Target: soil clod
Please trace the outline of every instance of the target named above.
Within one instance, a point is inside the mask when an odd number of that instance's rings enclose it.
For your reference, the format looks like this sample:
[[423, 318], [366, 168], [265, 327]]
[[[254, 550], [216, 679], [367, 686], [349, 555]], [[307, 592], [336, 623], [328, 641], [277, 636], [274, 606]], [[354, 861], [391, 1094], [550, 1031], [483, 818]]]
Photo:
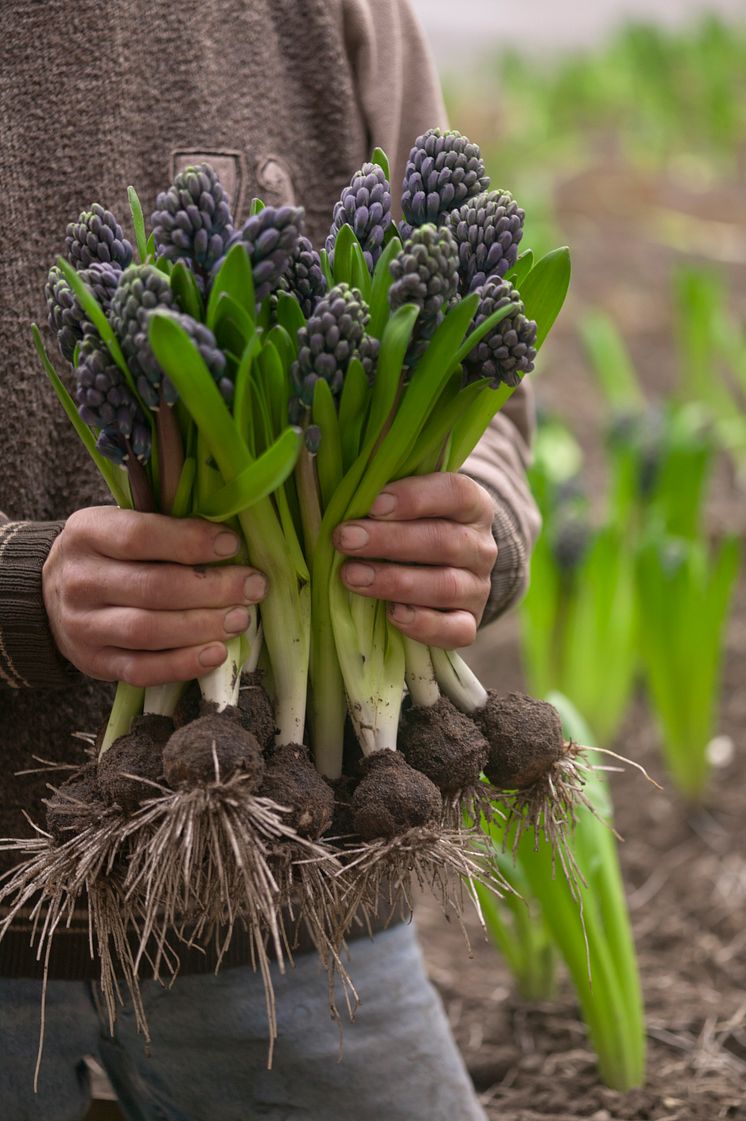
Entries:
[[163, 784], [163, 769], [162, 750], [173, 730], [173, 722], [169, 717], [147, 714], [134, 719], [129, 733], [117, 739], [98, 760], [98, 783], [106, 803], [119, 805], [125, 813], [133, 812], [143, 801], [158, 795], [157, 784]]
[[73, 834], [79, 833], [99, 817], [105, 809], [96, 777], [96, 763], [90, 763], [63, 783], [46, 802], [46, 817], [48, 830], [56, 842], [60, 843], [66, 840]]
[[283, 821], [294, 828], [301, 837], [315, 839], [327, 831], [332, 822], [334, 807], [334, 793], [312, 763], [308, 749], [305, 745], [292, 744], [276, 747], [272, 750], [267, 761], [264, 780], [259, 793], [291, 811], [287, 816], [283, 815]]
[[475, 713], [475, 717], [489, 745], [489, 758], [484, 769], [488, 780], [499, 790], [518, 790], [530, 786], [546, 775], [565, 753], [565, 742], [559, 713], [550, 703], [516, 692], [501, 697], [490, 690], [487, 704]]
[[433, 707], [413, 706], [403, 713], [399, 733], [399, 747], [403, 756], [410, 765], [425, 775], [446, 795], [455, 795], [476, 786], [489, 755], [489, 745], [473, 719], [458, 711], [447, 697], [442, 697]]
[[411, 828], [436, 823], [442, 810], [442, 800], [439, 790], [427, 776], [411, 767], [400, 753], [383, 749], [368, 756], [362, 765], [364, 776], [352, 795], [353, 829], [365, 840], [396, 837]]
[[227, 780], [240, 771], [245, 775], [247, 790], [255, 790], [261, 783], [264, 771], [264, 762], [260, 745], [255, 736], [243, 729], [236, 721], [222, 715], [210, 714], [198, 718], [176, 730], [169, 739], [163, 750], [163, 765], [166, 781], [174, 789]]

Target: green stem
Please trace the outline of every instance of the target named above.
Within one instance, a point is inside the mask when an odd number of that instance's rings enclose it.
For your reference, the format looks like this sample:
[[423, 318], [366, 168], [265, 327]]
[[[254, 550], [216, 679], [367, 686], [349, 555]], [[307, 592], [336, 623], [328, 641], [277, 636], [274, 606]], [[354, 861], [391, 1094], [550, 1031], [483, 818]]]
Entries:
[[300, 451], [295, 470], [295, 480], [298, 493], [306, 556], [313, 556], [321, 525], [322, 517], [319, 496], [318, 482], [314, 458], [305, 446]]
[[143, 713], [167, 716], [172, 716], [186, 687], [186, 682], [175, 682], [146, 688], [144, 695], [143, 708]]
[[427, 647], [405, 636], [404, 640], [405, 664], [405, 676], [410, 695], [414, 704], [419, 707], [431, 707], [437, 704], [441, 697], [435, 674], [431, 653]]
[[156, 426], [158, 442], [160, 475], [159, 476], [161, 512], [170, 513], [174, 504], [184, 462], [183, 442], [178, 421], [173, 408], [162, 402], [156, 413]]
[[115, 697], [99, 752], [99, 759], [117, 739], [130, 731], [133, 718], [141, 713], [144, 694], [143, 688], [120, 682], [117, 686]]
[[431, 647], [431, 656], [438, 684], [443, 692], [457, 708], [468, 714], [472, 714], [484, 707], [487, 701], [487, 692], [471, 669], [455, 651], [448, 651]]
[[154, 512], [156, 508], [155, 500], [144, 465], [131, 453], [126, 459], [126, 467], [132, 498], [132, 507], [139, 512]]

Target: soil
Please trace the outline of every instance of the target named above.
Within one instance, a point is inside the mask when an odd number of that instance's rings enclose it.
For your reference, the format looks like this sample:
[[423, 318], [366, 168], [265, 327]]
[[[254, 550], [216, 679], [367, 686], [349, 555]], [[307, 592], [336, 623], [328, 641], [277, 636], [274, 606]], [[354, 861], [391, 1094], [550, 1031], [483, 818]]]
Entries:
[[488, 744], [473, 720], [458, 711], [446, 697], [441, 697], [435, 705], [427, 707], [413, 706], [406, 709], [401, 718], [397, 746], [409, 764], [429, 778], [445, 795], [455, 795], [463, 791], [475, 788], [488, 756]]
[[81, 772], [72, 776], [51, 795], [46, 804], [47, 810], [46, 816], [47, 828], [57, 842], [63, 842], [81, 831], [105, 809], [97, 779], [95, 762], [85, 765]]
[[[631, 769], [610, 777], [617, 827], [625, 839], [619, 849], [646, 1003], [649, 1067], [645, 1087], [621, 1095], [601, 1084], [570, 984], [562, 978], [554, 998], [533, 1005], [520, 998], [498, 951], [485, 941], [475, 918], [466, 919], [473, 952], [470, 959], [458, 928], [444, 923], [437, 904], [423, 899], [417, 915], [430, 975], [441, 992], [454, 1031], [490, 1121], [746, 1121], [746, 845], [743, 825], [746, 801], [746, 577], [744, 573], [725, 644], [724, 685], [718, 732], [726, 737], [702, 808], [690, 810], [666, 781], [659, 736], [646, 704], [638, 695], [613, 748], [646, 766], [665, 787], [657, 792]], [[562, 239], [573, 247], [574, 275], [570, 301], [542, 355], [543, 373], [534, 382], [540, 403], [563, 416], [578, 436], [586, 456], [586, 480], [597, 511], [604, 491], [604, 429], [609, 415], [577, 339], [578, 316], [587, 307], [600, 307], [612, 314], [627, 339], [649, 401], [661, 401], [677, 385], [676, 354], [672, 342], [671, 272], [674, 265], [694, 262], [725, 272], [734, 310], [746, 301], [746, 199], [740, 182], [718, 186], [693, 177], [635, 172], [606, 159], [559, 185], [557, 193]], [[520, 669], [519, 620], [515, 612], [484, 632], [469, 659], [484, 683], [504, 693], [527, 688]], [[707, 509], [711, 536], [746, 532], [746, 503], [730, 463], [723, 461], [716, 472]], [[661, 213], [692, 216], [692, 230], [707, 215], [715, 219], [686, 255], [665, 242]]]
[[396, 837], [411, 828], [427, 825], [439, 820], [442, 810], [442, 799], [437, 787], [429, 778], [409, 765], [399, 752], [383, 750], [369, 755], [362, 765], [363, 777], [354, 792], [352, 802], [354, 830], [365, 840]]
[[245, 676], [240, 687], [238, 705], [242, 726], [256, 736], [263, 748], [267, 749], [273, 744], [277, 730], [272, 702], [257, 673]]
[[524, 694], [513, 693], [502, 696], [490, 690], [486, 706], [475, 715], [489, 743], [489, 757], [485, 770], [486, 776], [495, 787], [502, 790], [524, 789], [545, 776], [564, 752], [564, 738], [559, 714], [550, 704]]
[[[133, 812], [143, 801], [157, 796], [158, 790], [154, 784], [162, 784], [164, 776], [162, 754], [163, 748], [173, 731], [173, 721], [168, 717], [150, 714], [134, 718], [130, 733], [114, 741], [98, 762], [98, 783], [105, 800], [110, 804], [118, 804], [125, 813]], [[135, 778], [127, 777], [134, 775], [148, 781], [139, 781]]]
[[166, 780], [171, 788], [192, 787], [200, 783], [212, 783], [220, 780], [225, 781], [241, 770], [246, 777], [246, 789], [257, 789], [264, 775], [264, 763], [261, 746], [255, 736], [243, 729], [236, 721], [222, 715], [211, 714], [200, 717], [176, 730], [169, 739], [163, 751], [163, 764]]
[[264, 779], [259, 793], [291, 811], [282, 817], [284, 822], [293, 826], [299, 835], [306, 838], [316, 839], [328, 830], [332, 822], [334, 807], [334, 792], [313, 765], [308, 748], [304, 745], [283, 745], [273, 749], [268, 757]]

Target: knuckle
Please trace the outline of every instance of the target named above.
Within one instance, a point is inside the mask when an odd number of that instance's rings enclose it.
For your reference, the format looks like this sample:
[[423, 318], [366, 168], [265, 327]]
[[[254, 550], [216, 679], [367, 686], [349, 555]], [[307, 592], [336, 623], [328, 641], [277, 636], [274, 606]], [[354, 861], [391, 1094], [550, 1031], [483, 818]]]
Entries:
[[447, 603], [455, 603], [460, 602], [464, 595], [464, 580], [462, 570], [448, 567], [442, 571], [440, 580], [443, 599]]
[[498, 546], [492, 533], [484, 533], [479, 535], [476, 549], [476, 553], [479, 563], [481, 569], [491, 572], [497, 559], [498, 553]]

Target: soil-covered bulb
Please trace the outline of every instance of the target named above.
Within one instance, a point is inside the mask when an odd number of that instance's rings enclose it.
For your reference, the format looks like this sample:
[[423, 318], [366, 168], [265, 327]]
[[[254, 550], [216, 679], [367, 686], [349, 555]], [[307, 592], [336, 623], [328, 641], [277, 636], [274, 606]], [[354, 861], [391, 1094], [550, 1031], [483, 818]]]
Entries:
[[325, 293], [327, 289], [326, 280], [321, 265], [319, 255], [308, 238], [302, 234], [298, 239], [295, 249], [291, 256], [288, 266], [280, 281], [278, 288], [293, 294], [296, 298], [306, 319], [310, 318], [318, 301]]
[[[248, 219], [241, 228], [232, 235], [226, 246], [226, 253], [236, 244], [244, 244], [251, 264], [257, 306], [281, 285], [302, 233], [304, 213], [303, 208], [289, 206], [275, 207], [267, 206]], [[220, 260], [213, 269], [215, 273], [221, 264]]]
[[291, 370], [297, 395], [304, 406], [311, 407], [316, 382], [320, 379], [326, 380], [335, 396], [341, 393], [349, 363], [355, 356], [360, 360], [368, 377], [372, 379], [378, 348], [378, 341], [365, 335], [370, 316], [368, 308], [359, 291], [345, 284], [340, 284], [331, 289], [317, 304], [314, 312], [307, 324], [298, 330], [298, 357]]
[[332, 225], [325, 246], [333, 268], [334, 249], [337, 236], [345, 223], [352, 228], [361, 246], [368, 268], [372, 272], [382, 252], [386, 232], [392, 222], [390, 185], [382, 168], [376, 164], [366, 163], [353, 177], [334, 207]]
[[544, 778], [564, 753], [565, 745], [560, 716], [556, 709], [549, 703], [526, 695], [514, 693], [499, 696], [490, 691], [486, 705], [474, 715], [490, 747], [490, 754], [485, 770], [486, 777], [497, 789], [508, 790], [523, 789]]
[[334, 793], [313, 765], [308, 748], [304, 745], [291, 744], [276, 747], [269, 753], [263, 782], [259, 792], [261, 796], [270, 799], [287, 811], [281, 816], [284, 823], [294, 828], [300, 836], [315, 840], [327, 831], [332, 822], [334, 806]]
[[402, 211], [404, 215], [402, 234], [407, 237], [412, 228], [428, 223], [443, 224], [451, 211], [490, 187], [479, 147], [457, 131], [445, 131], [431, 129], [417, 139], [410, 153], [403, 180]]
[[224, 254], [233, 230], [233, 221], [227, 196], [213, 168], [208, 163], [186, 167], [177, 175], [172, 185], [157, 196], [155, 210], [152, 216], [153, 233], [159, 254], [170, 260], [185, 259], [204, 273], [208, 273]]
[[389, 301], [392, 312], [407, 303], [417, 304], [421, 310], [416, 321], [406, 360], [409, 365], [414, 364], [422, 355], [449, 307], [457, 298], [459, 285], [458, 254], [456, 243], [448, 229], [427, 224], [413, 231], [400, 252], [391, 262], [390, 266], [394, 281], [389, 290]]
[[133, 247], [124, 234], [122, 228], [111, 211], [97, 203], [93, 203], [89, 211], [83, 211], [76, 222], [68, 223], [65, 241], [68, 257], [77, 270], [87, 269], [95, 262], [113, 264], [122, 270], [128, 267], [133, 258]]
[[471, 352], [464, 363], [467, 379], [489, 378], [495, 388], [501, 383], [514, 387], [518, 385], [525, 374], [533, 370], [536, 353], [535, 347], [537, 324], [527, 318], [519, 293], [510, 283], [498, 278], [490, 278], [480, 290], [480, 300], [472, 327], [477, 328], [493, 313], [510, 304], [516, 304], [516, 310], [505, 317], [483, 338]]
[[241, 727], [235, 720], [216, 714], [207, 714], [177, 729], [170, 737], [163, 750], [163, 767], [166, 780], [173, 789], [190, 788], [200, 784], [223, 783], [239, 773], [242, 777], [245, 790], [252, 792], [258, 787], [264, 774], [264, 763], [261, 747], [255, 736]]
[[[123, 273], [111, 304], [110, 320], [144, 403], [151, 408], [157, 408], [161, 401], [161, 384], [165, 379], [152, 351], [148, 337], [148, 315], [157, 308], [174, 309], [175, 301], [167, 276], [153, 265], [131, 265]], [[174, 392], [165, 387], [168, 392]]]
[[353, 830], [365, 840], [397, 837], [412, 828], [435, 824], [439, 819], [442, 809], [442, 798], [438, 789], [427, 776], [410, 766], [399, 752], [383, 750], [372, 753], [362, 764], [364, 776], [354, 791], [352, 802]]
[[98, 784], [106, 803], [118, 805], [125, 813], [133, 812], [144, 801], [158, 796], [163, 783], [163, 770], [162, 751], [173, 731], [173, 723], [169, 717], [153, 714], [145, 714], [134, 719], [130, 732], [118, 738], [98, 760]]
[[[122, 437], [135, 456], [142, 461], [149, 459], [151, 450], [150, 429], [144, 414], [128, 385], [122, 372], [109, 354], [108, 350], [96, 334], [86, 335], [81, 344], [77, 369], [76, 401], [81, 418], [92, 427], [109, 430], [111, 438], [118, 434]], [[105, 440], [103, 451], [108, 446]]]
[[503, 277], [517, 260], [518, 247], [523, 235], [524, 212], [507, 191], [488, 191], [468, 201], [448, 216], [448, 224], [458, 244], [461, 290], [464, 295], [483, 285], [489, 276]]

